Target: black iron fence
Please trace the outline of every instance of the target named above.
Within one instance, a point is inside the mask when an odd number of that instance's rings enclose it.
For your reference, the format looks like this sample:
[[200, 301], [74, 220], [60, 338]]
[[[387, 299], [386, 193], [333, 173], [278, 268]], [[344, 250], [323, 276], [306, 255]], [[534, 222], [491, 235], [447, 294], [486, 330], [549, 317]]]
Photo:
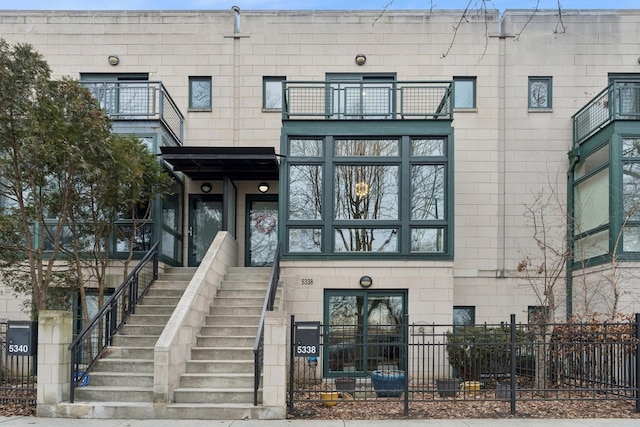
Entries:
[[15, 408], [13, 412], [19, 414], [29, 414], [36, 408], [37, 394], [36, 356], [8, 355], [7, 346], [7, 337], [8, 321], [5, 319], [0, 319], [0, 405], [11, 405]]
[[288, 410], [293, 414], [296, 404], [314, 402], [328, 406], [341, 402], [371, 400], [380, 401], [393, 401], [402, 406], [407, 416], [413, 403], [429, 401], [450, 402], [465, 400], [503, 401], [510, 403], [510, 413], [515, 415], [517, 402], [552, 400], [617, 400], [636, 401], [636, 410], [640, 413], [638, 339], [638, 315], [635, 322], [560, 324], [549, 325], [517, 324], [513, 315], [507, 323], [467, 326], [424, 324], [384, 325], [319, 325], [317, 348], [299, 340], [295, 319], [292, 318], [291, 340], [292, 344], [289, 381]]

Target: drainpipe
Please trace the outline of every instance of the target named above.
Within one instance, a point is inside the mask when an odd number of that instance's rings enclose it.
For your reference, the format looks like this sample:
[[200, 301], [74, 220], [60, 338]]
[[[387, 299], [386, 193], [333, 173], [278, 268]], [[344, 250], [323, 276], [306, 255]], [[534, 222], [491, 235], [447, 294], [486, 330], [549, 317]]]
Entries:
[[567, 224], [566, 249], [570, 252], [565, 264], [566, 268], [566, 319], [569, 319], [573, 313], [573, 273], [575, 254], [575, 248], [573, 242], [574, 229], [573, 218], [574, 207], [573, 202], [573, 176], [575, 167], [579, 160], [579, 155], [575, 147], [569, 154], [569, 165], [567, 177]]
[[231, 10], [234, 12], [234, 20], [235, 18], [234, 25], [234, 34], [239, 34], [241, 31], [240, 10], [241, 9], [237, 6], [232, 6]]

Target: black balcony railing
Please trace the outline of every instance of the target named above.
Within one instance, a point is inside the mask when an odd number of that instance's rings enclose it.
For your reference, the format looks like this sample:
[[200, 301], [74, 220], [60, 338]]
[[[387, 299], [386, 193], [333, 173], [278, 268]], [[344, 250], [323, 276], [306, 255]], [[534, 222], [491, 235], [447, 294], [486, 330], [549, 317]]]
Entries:
[[451, 81], [369, 82], [339, 81], [284, 81], [283, 86], [283, 119], [321, 120], [412, 119], [420, 120], [431, 119], [452, 119], [453, 110], [452, 99], [453, 87]]
[[573, 123], [574, 145], [579, 144], [588, 137], [614, 120], [640, 120], [640, 82], [628, 82], [614, 82], [598, 94], [572, 117]]
[[184, 117], [162, 83], [158, 81], [93, 81], [81, 83], [91, 91], [107, 114], [114, 120], [160, 120], [178, 143], [182, 144], [184, 133]]

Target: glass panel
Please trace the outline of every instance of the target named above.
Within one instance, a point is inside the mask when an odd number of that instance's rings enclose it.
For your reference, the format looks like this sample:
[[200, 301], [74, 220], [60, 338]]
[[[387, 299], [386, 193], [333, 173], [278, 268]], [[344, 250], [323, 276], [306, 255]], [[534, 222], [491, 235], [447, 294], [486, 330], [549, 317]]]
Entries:
[[221, 230], [222, 214], [222, 201], [218, 201], [198, 199], [195, 202], [195, 208], [192, 214], [192, 246], [193, 266], [199, 265], [210, 246], [216, 234]]
[[249, 214], [250, 218], [250, 266], [264, 266], [271, 265], [273, 262], [278, 242], [278, 201], [252, 201]]
[[152, 245], [152, 238], [153, 232], [151, 224], [146, 224], [142, 225], [138, 225], [135, 230], [133, 225], [117, 225], [117, 235], [116, 250], [119, 252], [128, 252], [133, 244], [133, 251], [148, 251]]
[[323, 183], [322, 176], [322, 169], [320, 165], [295, 165], [290, 167], [289, 180], [289, 219], [321, 219], [322, 215]]
[[575, 179], [578, 179], [590, 173], [603, 165], [607, 164], [609, 161], [609, 144], [606, 145], [590, 155], [582, 161], [577, 164], [575, 170]]
[[277, 110], [281, 110], [282, 106], [282, 81], [287, 79], [284, 77], [265, 77], [263, 81], [264, 85], [264, 99], [263, 108], [268, 109]]
[[390, 229], [344, 228], [337, 228], [335, 231], [335, 241], [334, 252], [398, 252], [398, 247], [397, 237], [398, 231], [396, 228]]
[[608, 223], [609, 221], [609, 170], [605, 169], [589, 178], [575, 187], [575, 220], [576, 228], [575, 233], [579, 234]]
[[640, 138], [623, 138], [623, 152], [622, 157], [640, 157]]
[[206, 77], [202, 78], [190, 78], [190, 108], [195, 109], [210, 109], [212, 105], [211, 98], [211, 79]]
[[549, 108], [550, 106], [549, 92], [550, 80], [548, 79], [530, 79], [529, 84], [529, 104], [530, 108]]
[[411, 200], [411, 219], [425, 220], [434, 219], [443, 219], [445, 216], [444, 201], [445, 195], [445, 169], [444, 165], [420, 165], [411, 167], [411, 185], [412, 189]]
[[175, 260], [179, 260], [177, 250], [178, 252], [178, 248], [177, 244], [179, 240], [172, 234], [165, 230], [162, 230], [162, 249], [161, 253], [166, 256], [170, 258]]
[[289, 251], [292, 252], [321, 252], [321, 248], [322, 228], [311, 228], [309, 229], [289, 229], [288, 233]]
[[399, 166], [383, 166], [364, 165], [360, 166], [335, 166], [335, 219], [364, 219], [368, 220], [385, 219], [398, 219]]
[[623, 252], [640, 252], [640, 227], [635, 227], [627, 226], [623, 231]]
[[434, 156], [445, 156], [445, 139], [411, 139], [411, 156], [433, 157]]
[[457, 326], [468, 325], [474, 325], [475, 321], [475, 307], [471, 306], [459, 306], [453, 308], [453, 324]]
[[454, 91], [455, 94], [454, 105], [455, 108], [475, 108], [475, 79], [454, 79], [455, 90]]
[[575, 244], [576, 259], [583, 260], [609, 253], [609, 233], [607, 229], [605, 231], [590, 235], [576, 241]]
[[364, 117], [370, 119], [381, 119], [388, 118], [392, 110], [392, 98], [391, 94], [393, 85], [390, 83], [341, 83], [332, 85], [331, 96], [333, 103], [333, 111], [334, 117], [341, 118]]
[[400, 296], [369, 295], [367, 311], [367, 357], [370, 362], [369, 369], [399, 369], [401, 366], [401, 353], [402, 333], [401, 326], [403, 322], [403, 298]]
[[293, 139], [288, 143], [290, 144], [289, 153], [289, 157], [319, 157], [323, 156], [323, 140], [319, 139]]
[[[327, 364], [329, 372], [362, 370], [363, 332], [362, 315], [365, 299], [364, 294], [346, 296], [340, 295], [330, 296], [328, 300], [329, 322], [327, 346]], [[358, 368], [354, 366], [358, 359]]]
[[362, 156], [398, 156], [399, 152], [399, 140], [363, 140], [359, 139], [355, 140], [345, 140], [339, 139], [335, 141], [335, 157]]
[[440, 253], [444, 252], [444, 228], [411, 228], [411, 252]]
[[640, 163], [623, 163], [623, 211], [624, 216], [621, 221], [625, 222], [631, 220], [635, 221], [640, 220]]

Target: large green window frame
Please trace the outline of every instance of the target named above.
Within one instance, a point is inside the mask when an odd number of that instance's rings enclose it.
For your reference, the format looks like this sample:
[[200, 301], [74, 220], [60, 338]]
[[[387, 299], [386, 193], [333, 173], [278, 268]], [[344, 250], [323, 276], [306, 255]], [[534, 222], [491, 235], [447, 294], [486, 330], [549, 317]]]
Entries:
[[405, 369], [403, 362], [403, 354], [405, 341], [403, 325], [406, 321], [407, 294], [406, 290], [325, 290], [323, 358], [323, 376], [365, 376], [375, 369]]
[[445, 136], [344, 137], [339, 136], [290, 137], [286, 140], [285, 197], [285, 225], [284, 230], [285, 256], [312, 256], [425, 257], [445, 258], [451, 256], [451, 197], [453, 180], [450, 165], [450, 138]]

